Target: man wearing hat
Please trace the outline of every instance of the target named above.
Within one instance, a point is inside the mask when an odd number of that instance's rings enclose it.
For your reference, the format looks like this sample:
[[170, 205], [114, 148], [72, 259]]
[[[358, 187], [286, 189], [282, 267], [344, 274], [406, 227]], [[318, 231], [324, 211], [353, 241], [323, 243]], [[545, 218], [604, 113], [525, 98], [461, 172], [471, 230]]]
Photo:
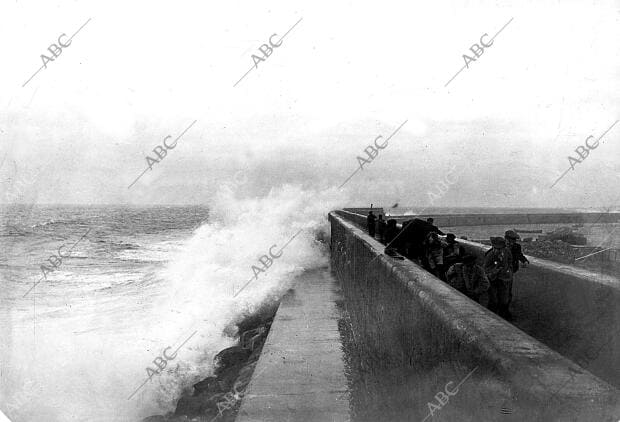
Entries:
[[505, 239], [508, 247], [512, 255], [512, 265], [513, 273], [517, 272], [519, 268], [519, 262], [523, 263], [524, 268], [529, 264], [529, 260], [523, 255], [521, 245], [517, 241], [521, 237], [513, 230], [507, 230], [505, 233]]
[[488, 307], [492, 311], [507, 319], [511, 319], [511, 315], [508, 308], [509, 304], [509, 291], [512, 281], [512, 257], [510, 252], [506, 247], [506, 242], [504, 238], [500, 237], [490, 237], [492, 248], [485, 253], [484, 262], [484, 268], [487, 276], [490, 282]]
[[443, 264], [444, 266], [443, 257], [443, 244], [439, 238], [437, 233], [435, 231], [428, 233], [424, 242], [424, 246], [426, 258], [427, 269], [437, 277], [443, 280]]
[[[512, 256], [512, 266], [513, 278], [514, 280], [514, 275], [519, 269], [519, 262], [523, 263], [523, 267], [525, 267], [529, 264], [529, 260], [523, 255], [521, 245], [516, 241], [521, 237], [513, 230], [507, 230], [505, 233], [505, 239], [507, 243], [507, 247], [510, 251]], [[509, 305], [512, 300], [512, 287], [513, 281], [511, 281], [509, 288]]]
[[474, 301], [479, 302], [480, 295], [489, 289], [490, 284], [483, 268], [476, 264], [476, 257], [468, 254], [462, 257], [463, 262], [452, 265], [448, 270], [446, 274], [447, 280], [450, 285]]
[[376, 222], [376, 217], [373, 212], [374, 211], [370, 211], [367, 217], [367, 226], [369, 235], [374, 238], [375, 234]]
[[460, 244], [456, 240], [456, 236], [452, 233], [448, 233], [446, 236], [446, 244], [443, 248], [443, 259], [445, 268], [448, 268], [462, 260], [464, 254], [463, 249]]

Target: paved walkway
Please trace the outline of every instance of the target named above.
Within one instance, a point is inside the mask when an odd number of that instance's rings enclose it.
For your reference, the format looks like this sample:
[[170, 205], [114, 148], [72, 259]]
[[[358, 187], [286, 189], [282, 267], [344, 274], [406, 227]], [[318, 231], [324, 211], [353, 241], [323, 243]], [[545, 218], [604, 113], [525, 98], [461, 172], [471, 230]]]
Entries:
[[339, 316], [335, 303], [339, 297], [335, 280], [326, 268], [304, 273], [295, 280], [295, 285], [282, 300], [251, 381], [247, 389], [236, 422], [304, 422], [308, 421], [327, 422], [346, 422], [350, 420], [347, 387], [341, 342], [337, 324]]

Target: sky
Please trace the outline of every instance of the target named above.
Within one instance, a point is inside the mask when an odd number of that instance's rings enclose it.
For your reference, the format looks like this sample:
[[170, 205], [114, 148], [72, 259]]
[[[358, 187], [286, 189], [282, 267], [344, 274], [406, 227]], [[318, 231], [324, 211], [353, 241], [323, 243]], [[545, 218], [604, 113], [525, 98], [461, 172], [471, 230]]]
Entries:
[[[125, 1], [7, 1], [0, 3], [0, 35], [4, 41], [0, 83], [0, 201], [46, 204], [208, 204], [220, 188], [241, 173], [247, 182], [237, 187], [239, 196], [262, 196], [289, 183], [311, 191], [340, 190], [343, 204], [354, 206], [399, 204], [431, 206], [618, 208], [620, 137], [620, 111], [620, 1], [528, 1], [364, 2], [342, 1], [285, 2]], [[555, 184], [588, 136], [599, 137], [611, 127], [594, 150]], [[147, 158], [167, 138], [169, 144], [190, 126], [173, 148], [129, 189], [129, 185], [147, 168]], [[23, 86], [42, 65], [41, 54], [51, 55], [47, 47], [76, 33], [70, 44]], [[380, 134], [384, 140], [406, 121], [372, 161], [364, 151]], [[281, 45], [265, 58], [259, 47], [286, 34]], [[439, 199], [431, 200], [432, 194], [448, 173], [453, 182]], [[469, 48], [496, 35], [493, 44], [476, 57]], [[446, 83], [465, 65], [464, 54], [474, 58], [446, 87]], [[341, 189], [337, 188], [358, 168], [357, 172]]]

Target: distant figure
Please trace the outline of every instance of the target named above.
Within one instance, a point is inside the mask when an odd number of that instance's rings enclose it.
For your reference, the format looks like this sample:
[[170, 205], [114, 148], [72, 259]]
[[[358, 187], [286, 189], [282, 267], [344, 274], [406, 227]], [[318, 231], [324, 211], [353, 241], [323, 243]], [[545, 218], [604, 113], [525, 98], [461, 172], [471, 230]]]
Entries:
[[434, 219], [431, 217], [430, 217], [426, 220], [428, 224], [432, 226], [433, 231], [440, 235], [444, 235], [445, 233], [441, 231], [438, 227], [434, 225]]
[[521, 245], [516, 241], [520, 239], [520, 237], [516, 232], [512, 230], [505, 231], [505, 239], [512, 256], [512, 270], [515, 274], [519, 269], [519, 262], [523, 263], [523, 267], [527, 267], [527, 264], [529, 264], [529, 260], [523, 255]]
[[443, 256], [444, 264], [445, 268], [449, 268], [453, 265], [462, 261], [464, 251], [462, 247], [456, 240], [456, 236], [452, 233], [448, 233], [446, 236], [446, 240], [447, 244], [443, 247]]
[[464, 255], [462, 259], [463, 263], [457, 263], [449, 267], [446, 274], [447, 281], [451, 286], [471, 299], [479, 303], [480, 295], [489, 289], [490, 284], [483, 268], [476, 264], [476, 257], [472, 255]]
[[385, 239], [385, 232], [387, 225], [386, 221], [383, 219], [383, 215], [379, 214], [377, 222], [377, 234], [380, 242], [384, 243]]
[[412, 220], [406, 220], [402, 222], [402, 226], [401, 231], [399, 235], [399, 242], [398, 247], [401, 254], [410, 259], [414, 259], [413, 251], [414, 247], [414, 243], [412, 239], [414, 230], [412, 230], [414, 221]]
[[512, 282], [512, 257], [510, 252], [506, 247], [505, 239], [500, 237], [491, 237], [492, 248], [485, 253], [484, 262], [484, 268], [487, 276], [490, 282], [488, 309], [509, 320], [511, 319], [511, 315], [509, 311], [509, 288]]
[[370, 211], [367, 218], [367, 226], [369, 235], [374, 238], [375, 234], [375, 229], [376, 217], [372, 211]]
[[426, 261], [429, 271], [439, 278], [443, 277], [443, 245], [436, 232], [429, 232], [424, 243], [425, 253], [426, 257]]
[[403, 254], [409, 258], [419, 260], [421, 264], [427, 267], [424, 245], [428, 233], [432, 232], [432, 226], [423, 220], [417, 218], [403, 222], [402, 226], [403, 228], [398, 240], [400, 241], [401, 247], [404, 251]]
[[509, 298], [508, 303], [510, 304], [512, 300], [512, 290], [514, 279], [514, 275], [519, 269], [519, 262], [523, 263], [523, 267], [527, 267], [527, 264], [529, 264], [529, 260], [524, 256], [522, 252], [521, 245], [516, 242], [520, 237], [516, 232], [512, 230], [505, 231], [505, 239], [507, 243], [507, 246], [510, 251], [512, 258], [512, 266], [513, 278], [510, 283], [509, 288]]

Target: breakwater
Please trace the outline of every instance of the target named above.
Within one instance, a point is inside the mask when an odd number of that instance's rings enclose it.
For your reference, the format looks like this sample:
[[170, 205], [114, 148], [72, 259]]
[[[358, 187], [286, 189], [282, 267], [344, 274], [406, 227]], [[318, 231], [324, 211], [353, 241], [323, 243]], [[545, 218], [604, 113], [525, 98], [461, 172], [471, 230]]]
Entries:
[[339, 288], [327, 268], [306, 271], [295, 279], [291, 288], [282, 299], [252, 378], [247, 388], [236, 421], [241, 422], [289, 421], [320, 422], [348, 422], [350, 418], [344, 359], [338, 325], [340, 314], [337, 304], [341, 301]]
[[[332, 267], [341, 283], [345, 302], [356, 335], [357, 353], [364, 371], [364, 388], [353, 389], [352, 406], [358, 406], [359, 420], [416, 420], [440, 409], [445, 420], [587, 420], [616, 421], [620, 415], [620, 395], [616, 385], [618, 340], [617, 331], [617, 280], [532, 259], [532, 271], [515, 290], [515, 302], [530, 301], [516, 312], [531, 315], [519, 329], [459, 293], [412, 262], [395, 260], [382, 254], [384, 246], [358, 227], [365, 225], [365, 216], [342, 211], [330, 214]], [[441, 403], [448, 383], [451, 389], [471, 373], [456, 395], [449, 397], [450, 406], [443, 408]], [[479, 255], [487, 248], [472, 242], [464, 242], [467, 249]], [[603, 339], [606, 344], [597, 344], [598, 351], [579, 348]], [[435, 223], [443, 225], [463, 225], [443, 222], [435, 215]], [[561, 329], [568, 337], [561, 337], [556, 331]], [[386, 418], [386, 408], [395, 413]], [[597, 313], [602, 306], [607, 312]]]

